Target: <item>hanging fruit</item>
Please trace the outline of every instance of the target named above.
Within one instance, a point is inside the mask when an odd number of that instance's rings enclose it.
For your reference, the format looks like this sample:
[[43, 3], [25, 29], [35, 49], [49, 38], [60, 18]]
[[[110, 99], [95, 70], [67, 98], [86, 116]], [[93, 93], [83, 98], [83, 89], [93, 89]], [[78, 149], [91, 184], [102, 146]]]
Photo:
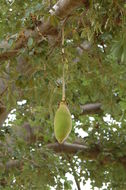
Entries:
[[56, 112], [54, 120], [54, 130], [55, 136], [57, 140], [60, 144], [64, 142], [67, 138], [71, 131], [72, 127], [72, 121], [70, 112], [65, 102], [61, 102], [59, 107], [57, 111]]
[[55, 136], [57, 140], [60, 144], [64, 142], [67, 138], [71, 131], [72, 127], [72, 121], [70, 112], [66, 104], [65, 97], [65, 70], [64, 72], [65, 68], [65, 65], [67, 61], [66, 61], [64, 53], [64, 25], [63, 23], [62, 30], [62, 60], [63, 70], [62, 91], [62, 102], [61, 100], [60, 105], [57, 111], [56, 112], [54, 120], [54, 130]]

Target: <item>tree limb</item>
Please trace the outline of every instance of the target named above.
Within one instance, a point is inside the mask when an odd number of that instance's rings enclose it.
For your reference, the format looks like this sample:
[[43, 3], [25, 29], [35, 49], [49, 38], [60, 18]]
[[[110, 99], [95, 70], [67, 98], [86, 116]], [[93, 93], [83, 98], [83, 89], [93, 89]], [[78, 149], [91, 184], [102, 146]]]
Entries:
[[13, 168], [21, 169], [22, 166], [22, 162], [18, 160], [10, 160], [6, 163], [5, 168], [5, 170], [8, 171]]
[[7, 117], [8, 114], [6, 110], [5, 106], [1, 105], [1, 102], [0, 104], [0, 128], [2, 126], [4, 122]]
[[100, 103], [92, 103], [83, 105], [80, 106], [82, 111], [82, 115], [91, 114], [95, 114], [102, 113], [102, 108], [101, 110], [102, 104]]
[[[43, 37], [41, 36], [46, 36], [50, 35], [55, 36], [53, 35], [58, 36], [58, 29], [54, 27], [51, 23], [51, 16], [54, 15], [55, 15], [61, 19], [63, 19], [69, 15], [72, 11], [83, 4], [85, 4], [86, 5], [88, 1], [86, 0], [59, 0], [54, 6], [52, 10], [50, 10], [50, 16], [47, 21], [43, 21], [43, 20], [44, 19], [40, 19], [42, 20], [39, 24], [39, 25], [34, 28], [33, 30], [31, 29], [26, 29], [18, 34], [16, 38], [17, 38], [15, 44], [16, 42], [14, 49], [6, 51], [0, 54], [0, 61], [9, 59], [10, 58], [17, 56], [18, 53], [20, 49], [26, 47], [29, 37], [32, 37], [37, 40], [41, 38]], [[5, 49], [8, 47], [9, 49], [8, 41], [4, 40], [6, 41], [2, 41], [1, 45], [0, 43], [0, 48]], [[38, 31], [39, 29], [39, 33]]]
[[[87, 160], [99, 160], [100, 163], [104, 165], [111, 163], [119, 162], [120, 163], [126, 168], [126, 156], [119, 157], [115, 157], [113, 153], [111, 152], [113, 151], [105, 150], [105, 152], [103, 148], [103, 150], [97, 146], [96, 147], [92, 147], [92, 148], [86, 146], [82, 144], [74, 144], [66, 143], [62, 144], [56, 143], [51, 143], [53, 144], [49, 144], [48, 143], [47, 148], [52, 149], [54, 152], [59, 153], [70, 154], [74, 154], [81, 153], [79, 154], [82, 159]], [[100, 157], [101, 153], [104, 153], [104, 156]]]
[[77, 144], [73, 144], [65, 143], [61, 144], [57, 143], [52, 143], [54, 144], [49, 144], [48, 143], [47, 148], [52, 149], [56, 152], [60, 152], [71, 153], [77, 153], [79, 151], [83, 151], [87, 150], [87, 147], [83, 145]]
[[[117, 162], [121, 163], [126, 169], [126, 156], [119, 157], [115, 157], [112, 150], [111, 151], [107, 150], [109, 151], [103, 149], [103, 150], [99, 148], [96, 146], [91, 148], [82, 144], [72, 144], [64, 142], [66, 143], [63, 144], [55, 143], [51, 143], [45, 146], [47, 147], [47, 148], [52, 150], [56, 153], [58, 154], [63, 153], [67, 155], [68, 155], [69, 158], [71, 154], [77, 154], [78, 152], [78, 155], [81, 159], [86, 160], [98, 160], [101, 165], [104, 165]], [[3, 163], [0, 163], [0, 168], [2, 168], [8, 171], [14, 168], [21, 170], [23, 166], [23, 161], [15, 160], [9, 160], [4, 166]], [[34, 163], [30, 160], [26, 160], [32, 163], [37, 167], [39, 167], [40, 166], [36, 164], [38, 163]], [[103, 153], [104, 153], [102, 157], [100, 156], [102, 152]]]

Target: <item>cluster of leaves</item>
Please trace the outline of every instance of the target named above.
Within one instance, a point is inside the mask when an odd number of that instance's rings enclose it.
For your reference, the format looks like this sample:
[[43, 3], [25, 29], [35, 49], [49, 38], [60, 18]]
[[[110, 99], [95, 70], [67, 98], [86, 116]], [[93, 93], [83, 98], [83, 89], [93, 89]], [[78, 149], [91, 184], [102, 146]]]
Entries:
[[[29, 38], [26, 49], [21, 49], [20, 54], [15, 58], [4, 62], [0, 67], [0, 80], [2, 80], [6, 87], [4, 94], [1, 98], [8, 110], [16, 109], [16, 120], [11, 122], [11, 126], [5, 125], [1, 129], [0, 136], [2, 145], [0, 149], [0, 168], [3, 168], [0, 172], [0, 189], [42, 189], [47, 190], [52, 186], [56, 189], [71, 189], [71, 182], [64, 177], [67, 172], [72, 173], [77, 179], [85, 184], [87, 179], [91, 180], [92, 187], [102, 188], [103, 183], [107, 184], [107, 189], [125, 189], [126, 174], [124, 165], [114, 161], [121, 157], [125, 157], [126, 147], [125, 149], [126, 135], [126, 87], [125, 83], [126, 79], [126, 13], [126, 5], [124, 1], [96, 1], [90, 1], [90, 6], [80, 8], [69, 17], [65, 27], [65, 53], [68, 63], [65, 69], [66, 91], [67, 102], [72, 114], [74, 115], [73, 126], [75, 126], [75, 122], [79, 119], [82, 124], [80, 128], [87, 132], [88, 137], [80, 140], [90, 147], [99, 146], [101, 153], [96, 160], [91, 160], [85, 159], [79, 154], [73, 158], [73, 154], [70, 159], [65, 154], [61, 157], [50, 150], [46, 149], [45, 145], [50, 142], [55, 142], [53, 130], [53, 120], [55, 112], [61, 99], [62, 81], [62, 63], [61, 48], [57, 47], [52, 50], [46, 38], [37, 44], [35, 39]], [[49, 1], [34, 0], [28, 1], [1, 0], [0, 15], [0, 41], [4, 40], [4, 38], [16, 33], [23, 28], [33, 28], [34, 24], [31, 19], [31, 14], [36, 16], [38, 20], [43, 16], [48, 19]], [[81, 111], [80, 106], [84, 104], [97, 101], [102, 103], [103, 114], [94, 116], [94, 121], [91, 123], [88, 116], [80, 116]], [[25, 122], [29, 123], [36, 135], [36, 139], [30, 144], [27, 143], [27, 139], [22, 127]], [[120, 126], [116, 123], [109, 125], [103, 120], [103, 116], [107, 113], [111, 114], [116, 121], [120, 121]], [[17, 160], [22, 163], [19, 168], [8, 170], [6, 165], [9, 160]], [[111, 164], [103, 164], [104, 157], [106, 156], [106, 152], [110, 152], [110, 156], [113, 161]], [[68, 141], [71, 142], [75, 141], [77, 137], [74, 127]], [[82, 42], [90, 42], [91, 47], [85, 50]], [[26, 100], [26, 104], [21, 106], [16, 101]], [[57, 22], [57, 18], [52, 17], [52, 26]], [[13, 45], [13, 40], [9, 42], [11, 48]], [[60, 182], [63, 178], [64, 183]]]

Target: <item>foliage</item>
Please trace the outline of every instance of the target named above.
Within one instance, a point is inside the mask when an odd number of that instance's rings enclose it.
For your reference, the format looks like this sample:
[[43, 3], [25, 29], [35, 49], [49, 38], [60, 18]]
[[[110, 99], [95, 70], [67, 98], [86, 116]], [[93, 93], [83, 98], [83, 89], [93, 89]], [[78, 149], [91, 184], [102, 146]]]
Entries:
[[[95, 187], [101, 188], [104, 184], [108, 185], [106, 189], [121, 190], [125, 189], [126, 185], [126, 165], [121, 163], [120, 159], [126, 157], [126, 149], [125, 145], [126, 141], [126, 42], [126, 4], [124, 0], [114, 1], [100, 1], [96, 0], [90, 2], [88, 7], [82, 6], [72, 13], [65, 22], [65, 56], [69, 62], [65, 69], [66, 89], [67, 102], [72, 115], [74, 115], [72, 131], [67, 141], [72, 143], [78, 138], [86, 145], [92, 148], [97, 146], [100, 147], [100, 154], [95, 160], [82, 157], [80, 152], [75, 155], [57, 154], [52, 151], [47, 149], [46, 144], [55, 142], [53, 123], [55, 112], [61, 100], [62, 82], [62, 59], [60, 39], [55, 46], [55, 39], [51, 41], [46, 37], [38, 42], [35, 37], [29, 37], [26, 47], [22, 47], [18, 55], [0, 63], [0, 78], [6, 87], [6, 90], [0, 96], [0, 100], [6, 107], [9, 112], [15, 108], [16, 119], [5, 124], [1, 127], [0, 136], [0, 189], [10, 190], [11, 189], [40, 189], [47, 190], [53, 187], [58, 190], [61, 189], [72, 189], [72, 182], [68, 180], [65, 175], [68, 171], [76, 178], [85, 184], [87, 179], [91, 180], [92, 190]], [[0, 11], [0, 45], [6, 38], [10, 47], [0, 47], [0, 53], [6, 52], [8, 49], [12, 50], [16, 43], [18, 33], [26, 28], [34, 29], [36, 23], [34, 23], [32, 18], [34, 15], [38, 22], [39, 22], [43, 16], [45, 21], [50, 17], [49, 10], [50, 8], [49, 1], [31, 0], [27, 1], [17, 0], [1, 0]], [[103, 113], [93, 115], [94, 121], [91, 122], [89, 116], [82, 116], [80, 106], [91, 102], [101, 102]], [[52, 25], [61, 31], [61, 26], [60, 19], [53, 16], [51, 19]], [[24, 123], [29, 123], [34, 133], [31, 140], [26, 132], [27, 130], [23, 127]], [[76, 132], [76, 128], [84, 130], [89, 136], [81, 139]], [[19, 164], [17, 168], [11, 168], [7, 165], [9, 160], [18, 160]], [[109, 124], [104, 120], [105, 114], [110, 114], [114, 121]], [[105, 162], [104, 157], [110, 152], [111, 163]], [[26, 104], [20, 105], [16, 102], [26, 100]], [[85, 51], [84, 42], [91, 45]], [[75, 125], [78, 120], [82, 123], [80, 126]], [[54, 4], [58, 1], [51, 1]]]

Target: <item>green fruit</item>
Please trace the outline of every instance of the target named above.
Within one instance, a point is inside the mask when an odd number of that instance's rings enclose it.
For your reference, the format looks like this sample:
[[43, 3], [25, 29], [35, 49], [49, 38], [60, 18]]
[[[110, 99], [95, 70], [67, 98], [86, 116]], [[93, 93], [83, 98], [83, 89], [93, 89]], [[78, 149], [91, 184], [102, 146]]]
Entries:
[[70, 112], [67, 106], [64, 102], [61, 102], [59, 107], [57, 111], [56, 112], [54, 120], [54, 130], [55, 136], [57, 140], [60, 144], [64, 142], [70, 133], [72, 128], [72, 121]]

